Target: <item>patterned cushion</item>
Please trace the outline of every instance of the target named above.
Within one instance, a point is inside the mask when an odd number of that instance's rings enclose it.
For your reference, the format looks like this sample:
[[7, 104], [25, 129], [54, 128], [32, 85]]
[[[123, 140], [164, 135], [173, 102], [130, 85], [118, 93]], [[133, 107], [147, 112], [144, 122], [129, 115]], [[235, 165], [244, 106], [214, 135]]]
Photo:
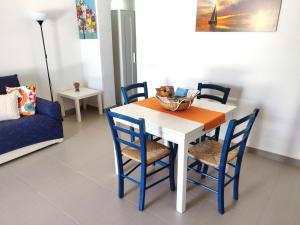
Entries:
[[33, 84], [32, 86], [28, 86], [12, 87], [6, 87], [6, 89], [7, 93], [11, 93], [15, 91], [18, 92], [18, 99], [19, 105], [20, 115], [24, 116], [28, 116], [35, 115], [36, 97], [35, 87]]

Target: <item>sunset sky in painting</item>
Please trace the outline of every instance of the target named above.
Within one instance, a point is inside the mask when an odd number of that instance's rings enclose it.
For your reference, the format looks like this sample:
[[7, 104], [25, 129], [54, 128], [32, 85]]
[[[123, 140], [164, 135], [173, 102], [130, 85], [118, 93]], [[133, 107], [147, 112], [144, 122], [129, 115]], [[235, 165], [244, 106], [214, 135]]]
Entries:
[[[280, 9], [281, 4], [281, 0], [198, 0], [197, 9], [197, 14], [196, 31], [251, 31], [255, 32], [264, 31], [264, 32], [271, 31], [276, 31]], [[214, 28], [208, 24], [215, 6], [217, 10], [217, 24]]]

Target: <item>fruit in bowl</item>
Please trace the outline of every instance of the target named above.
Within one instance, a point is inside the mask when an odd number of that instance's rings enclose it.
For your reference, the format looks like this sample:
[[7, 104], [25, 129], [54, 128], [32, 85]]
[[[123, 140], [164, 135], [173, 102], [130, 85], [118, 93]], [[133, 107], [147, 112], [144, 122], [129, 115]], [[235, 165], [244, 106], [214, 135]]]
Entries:
[[156, 95], [162, 97], [172, 97], [174, 94], [174, 87], [172, 86], [161, 86], [160, 88], [156, 88], [156, 93], [157, 91]]
[[177, 88], [176, 93], [174, 93], [174, 87], [172, 86], [161, 86], [160, 88], [156, 88], [157, 94], [156, 92], [156, 97], [159, 101], [161, 106], [166, 109], [173, 111], [182, 111], [187, 109], [192, 105], [193, 101], [197, 96], [200, 92], [197, 90], [187, 89], [181, 88]]

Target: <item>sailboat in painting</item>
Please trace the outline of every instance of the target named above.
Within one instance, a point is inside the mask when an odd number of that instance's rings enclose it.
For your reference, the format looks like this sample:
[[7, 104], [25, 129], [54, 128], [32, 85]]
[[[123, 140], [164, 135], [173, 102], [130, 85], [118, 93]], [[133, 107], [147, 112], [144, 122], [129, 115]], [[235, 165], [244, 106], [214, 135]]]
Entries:
[[211, 16], [211, 18], [208, 23], [210, 24], [208, 25], [215, 26], [217, 25], [217, 13], [216, 4], [213, 11], [213, 12]]

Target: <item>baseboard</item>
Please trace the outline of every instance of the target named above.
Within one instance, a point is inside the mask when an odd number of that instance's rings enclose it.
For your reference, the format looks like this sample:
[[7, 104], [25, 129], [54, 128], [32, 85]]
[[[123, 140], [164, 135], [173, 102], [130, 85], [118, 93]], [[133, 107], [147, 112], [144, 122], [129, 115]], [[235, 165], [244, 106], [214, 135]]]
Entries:
[[273, 153], [258, 149], [250, 147], [247, 147], [247, 151], [252, 154], [254, 154], [262, 157], [265, 158], [276, 161], [287, 164], [292, 165], [299, 167], [300, 167], [300, 160], [277, 154]]

